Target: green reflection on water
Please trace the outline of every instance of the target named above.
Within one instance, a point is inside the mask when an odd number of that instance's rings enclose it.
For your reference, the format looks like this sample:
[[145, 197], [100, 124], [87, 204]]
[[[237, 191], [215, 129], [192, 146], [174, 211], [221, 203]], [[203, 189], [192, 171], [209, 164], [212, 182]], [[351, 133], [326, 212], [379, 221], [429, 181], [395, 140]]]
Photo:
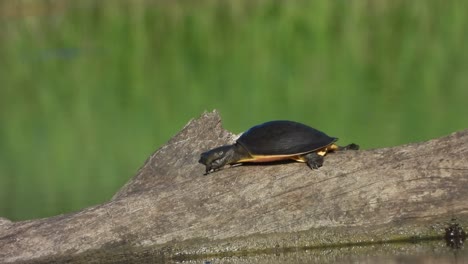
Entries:
[[222, 263], [236, 264], [245, 263], [263, 264], [290, 263], [468, 263], [468, 250], [463, 247], [459, 249], [454, 249], [447, 247], [445, 241], [441, 240], [428, 240], [415, 243], [390, 243], [378, 244], [354, 245], [339, 247], [307, 249], [297, 249], [279, 250], [275, 252], [237, 256], [221, 257], [182, 261], [179, 263], [202, 263], [206, 262], [211, 264]]
[[165, 263], [170, 264], [174, 263], [201, 264], [240, 264], [250, 263], [254, 264], [313, 263], [439, 263], [443, 264], [450, 263], [468, 263], [468, 250], [463, 246], [459, 249], [454, 249], [447, 246], [445, 241], [441, 239], [435, 239], [415, 242], [405, 242], [366, 244], [359, 244], [337, 247], [326, 247], [310, 249], [296, 248], [280, 249], [258, 252], [238, 252], [233, 255], [223, 255], [208, 257], [194, 257], [190, 259], [184, 259], [176, 260], [172, 258], [167, 258], [150, 248], [132, 248], [117, 250], [116, 249], [96, 251], [65, 259], [45, 260], [41, 263], [134, 263]]

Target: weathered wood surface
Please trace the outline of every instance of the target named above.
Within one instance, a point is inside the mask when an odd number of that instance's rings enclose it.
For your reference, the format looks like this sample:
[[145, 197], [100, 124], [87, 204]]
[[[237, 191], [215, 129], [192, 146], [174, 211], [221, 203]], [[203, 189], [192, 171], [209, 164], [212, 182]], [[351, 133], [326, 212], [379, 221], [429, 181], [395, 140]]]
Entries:
[[161, 260], [187, 255], [210, 254], [280, 247], [308, 246], [406, 238], [410, 236], [424, 236], [440, 232], [443, 221], [456, 217], [462, 220], [468, 215], [468, 130], [425, 142], [374, 150], [340, 152], [327, 155], [324, 166], [318, 170], [312, 170], [300, 163], [240, 166], [226, 169], [204, 176], [204, 167], [197, 162], [202, 151], [235, 141], [235, 136], [222, 128], [219, 115], [214, 112], [204, 114], [198, 119], [191, 121], [173, 138], [150, 157], [136, 175], [109, 202], [69, 214], [43, 219], [15, 222], [0, 218], [0, 262], [66, 260], [73, 263], [73, 257], [102, 250], [109, 252], [129, 252], [128, 254], [154, 254], [154, 259]]

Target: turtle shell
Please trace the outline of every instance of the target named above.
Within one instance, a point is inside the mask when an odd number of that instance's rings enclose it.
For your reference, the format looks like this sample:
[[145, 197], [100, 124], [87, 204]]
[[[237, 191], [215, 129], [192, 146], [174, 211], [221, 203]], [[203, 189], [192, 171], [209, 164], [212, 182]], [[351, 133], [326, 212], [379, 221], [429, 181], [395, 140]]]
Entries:
[[295, 155], [314, 151], [325, 147], [335, 142], [338, 138], [331, 137], [320, 131], [306, 125], [297, 122], [282, 120], [277, 121], [271, 121], [252, 127], [241, 136], [237, 141], [241, 145], [252, 155], [265, 155], [269, 156], [278, 155]]

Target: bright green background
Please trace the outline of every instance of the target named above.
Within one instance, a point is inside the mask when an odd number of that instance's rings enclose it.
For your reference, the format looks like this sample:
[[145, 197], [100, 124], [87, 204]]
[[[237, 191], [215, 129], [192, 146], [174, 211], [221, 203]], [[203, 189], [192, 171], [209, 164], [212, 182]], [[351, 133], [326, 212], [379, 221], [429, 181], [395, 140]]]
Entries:
[[68, 212], [105, 201], [132, 177], [148, 156], [180, 130], [189, 119], [197, 117], [205, 110], [220, 109], [225, 128], [238, 133], [256, 124], [273, 119], [289, 119], [303, 122], [340, 138], [342, 143], [357, 142], [365, 149], [390, 146], [438, 137], [468, 127], [468, 1], [405, 1], [401, 0], [331, 1], [206, 0], [198, 1], [29, 1], [7, 0], [0, 3], [0, 215], [16, 220], [48, 216]]

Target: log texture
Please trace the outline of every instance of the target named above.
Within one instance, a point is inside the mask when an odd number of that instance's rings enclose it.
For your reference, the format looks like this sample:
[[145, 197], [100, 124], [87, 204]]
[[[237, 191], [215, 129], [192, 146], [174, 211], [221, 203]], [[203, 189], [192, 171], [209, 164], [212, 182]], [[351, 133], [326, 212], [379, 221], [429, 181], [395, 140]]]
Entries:
[[[183, 259], [188, 256], [261, 250], [272, 248], [311, 247], [333, 244], [402, 239], [416, 236], [421, 237], [439, 234], [444, 222], [456, 217], [463, 222], [468, 214], [468, 130], [425, 142], [381, 149], [339, 152], [326, 155], [324, 166], [317, 170], [311, 170], [302, 163], [288, 163], [268, 165], [253, 165], [232, 167], [204, 176], [204, 166], [198, 163], [200, 153], [214, 147], [234, 142], [236, 136], [222, 128], [219, 113], [211, 112], [189, 122], [175, 137], [149, 157], [137, 174], [108, 202], [73, 213], [42, 219], [14, 222], [0, 217], [0, 263], [35, 261], [86, 260], [86, 254], [102, 252], [125, 257], [150, 254], [153, 260]], [[95, 256], [90, 259], [102, 263], [106, 261]]]

